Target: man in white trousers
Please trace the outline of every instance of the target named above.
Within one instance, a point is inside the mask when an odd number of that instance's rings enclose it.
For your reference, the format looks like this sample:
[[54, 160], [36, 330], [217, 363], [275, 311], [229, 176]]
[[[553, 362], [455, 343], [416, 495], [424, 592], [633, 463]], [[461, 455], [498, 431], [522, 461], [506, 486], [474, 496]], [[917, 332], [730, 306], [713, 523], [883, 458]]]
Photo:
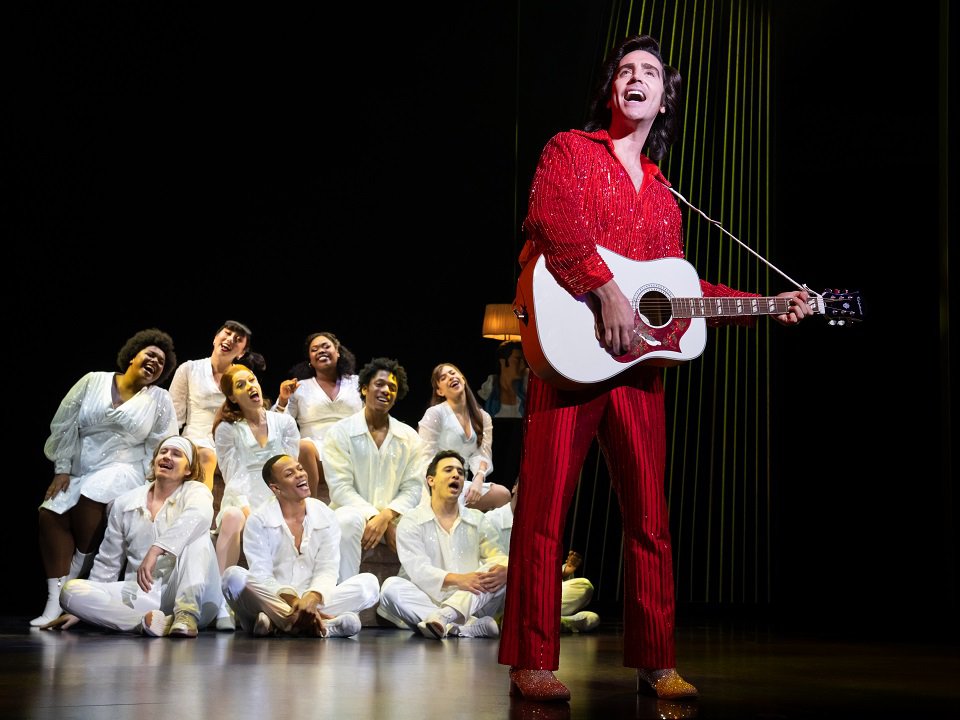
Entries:
[[440, 640], [449, 636], [468, 637], [499, 637], [499, 629], [494, 617], [502, 611], [505, 596], [508, 558], [501, 545], [498, 531], [480, 511], [466, 507], [458, 502], [465, 481], [464, 460], [456, 451], [442, 450], [432, 459], [425, 473], [430, 495], [430, 504], [417, 507], [402, 517], [397, 528], [397, 545], [402, 573], [383, 582], [378, 615], [399, 626], [417, 630], [425, 637]]
[[[61, 593], [60, 601], [65, 613], [45, 627], [67, 629], [79, 620], [116, 631], [137, 632], [150, 636], [197, 637], [198, 630], [214, 620], [223, 601], [215, 552], [209, 533], [213, 515], [213, 495], [204, 484], [198, 450], [189, 439], [173, 436], [162, 441], [155, 451], [148, 484], [128, 491], [116, 498], [110, 510], [107, 528], [88, 579], [67, 581]], [[118, 580], [125, 567], [124, 580]]]
[[340, 529], [333, 512], [322, 501], [312, 498], [307, 473], [297, 459], [287, 455], [276, 455], [265, 463], [261, 474], [276, 498], [264, 503], [248, 517], [243, 534], [243, 547], [249, 570], [233, 565], [223, 573], [223, 592], [241, 627], [258, 636], [283, 634], [317, 637], [349, 637], [357, 634], [362, 627], [358, 614], [379, 600], [379, 580], [370, 573], [358, 574], [337, 585], [340, 560]]

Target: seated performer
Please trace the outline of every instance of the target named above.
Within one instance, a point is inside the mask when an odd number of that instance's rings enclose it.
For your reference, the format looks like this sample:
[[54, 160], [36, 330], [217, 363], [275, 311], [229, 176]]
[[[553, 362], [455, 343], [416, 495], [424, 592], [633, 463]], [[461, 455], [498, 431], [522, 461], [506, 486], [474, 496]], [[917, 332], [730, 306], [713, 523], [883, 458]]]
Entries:
[[[493, 427], [491, 416], [480, 407], [462, 372], [453, 364], [441, 363], [435, 367], [431, 375], [432, 391], [430, 405], [419, 422], [418, 431], [424, 443], [425, 465], [440, 449], [456, 450], [466, 458], [469, 484], [461, 495], [461, 503], [484, 512], [510, 502], [510, 494], [505, 486], [490, 482], [487, 478], [493, 471], [492, 453]], [[429, 498], [425, 492], [421, 503], [429, 505]]]
[[480, 511], [464, 507], [459, 501], [466, 479], [463, 457], [454, 451], [441, 451], [429, 463], [426, 478], [430, 493], [430, 506], [422, 505], [400, 518], [397, 533], [397, 543], [401, 566], [401, 576], [390, 577], [383, 583], [378, 614], [401, 627], [415, 628], [426, 637], [440, 640], [448, 636], [471, 637], [498, 637], [499, 629], [493, 616], [501, 612], [504, 602], [508, 560], [496, 529]]
[[[65, 630], [80, 620], [116, 631], [137, 632], [151, 636], [196, 638], [199, 627], [204, 627], [214, 620], [223, 601], [216, 558], [209, 531], [213, 515], [213, 495], [204, 484], [199, 452], [192, 442], [180, 435], [164, 439], [154, 453], [148, 484], [130, 490], [118, 497], [112, 506], [104, 539], [94, 561], [89, 580], [75, 579], [68, 581], [61, 592], [60, 603], [67, 613], [45, 627], [62, 626]], [[118, 580], [125, 567], [124, 580]]]
[[38, 513], [40, 552], [47, 579], [47, 600], [43, 613], [29, 622], [31, 626], [44, 626], [62, 615], [59, 597], [66, 580], [86, 577], [102, 538], [108, 515], [108, 505], [124, 492], [143, 485], [154, 452], [162, 439], [177, 432], [174, 407], [168, 391], [159, 386], [177, 366], [173, 340], [168, 334], [154, 327], [136, 333], [126, 341], [117, 356], [117, 372], [91, 372], [84, 375], [64, 397], [50, 425], [51, 432], [43, 451], [54, 464], [54, 477], [46, 491]]
[[[595, 612], [582, 610], [589, 604], [594, 592], [594, 585], [585, 577], [573, 577], [582, 562], [582, 556], [574, 550], [570, 550], [567, 559], [561, 566], [561, 589], [560, 628], [563, 633], [588, 632], [598, 628], [600, 621], [599, 617]], [[518, 483], [514, 483], [511, 502], [487, 512], [487, 516], [500, 533], [502, 546], [509, 552], [513, 522], [513, 513], [516, 502]]]
[[361, 411], [334, 424], [327, 432], [324, 443], [323, 462], [331, 500], [341, 531], [340, 582], [359, 573], [362, 552], [372, 550], [382, 541], [396, 553], [396, 524], [401, 516], [418, 505], [422, 494], [423, 445], [417, 431], [389, 414], [396, 401], [403, 398], [408, 390], [406, 371], [395, 359], [375, 358], [361, 369], [358, 380], [365, 407]]
[[307, 472], [313, 497], [329, 502], [329, 494], [324, 475], [322, 449], [326, 431], [336, 422], [360, 411], [364, 405], [359, 390], [355, 356], [334, 334], [327, 330], [308, 335], [305, 343], [307, 360], [291, 368], [292, 378], [281, 383], [277, 402], [273, 409], [291, 415], [297, 422], [301, 436], [299, 459]]
[[298, 460], [288, 455], [276, 455], [263, 466], [262, 477], [276, 498], [264, 503], [249, 516], [244, 529], [243, 546], [249, 570], [234, 565], [224, 572], [222, 587], [227, 600], [241, 626], [257, 636], [284, 634], [327, 638], [353, 636], [361, 630], [359, 612], [376, 604], [379, 597], [379, 581], [370, 573], [357, 574], [338, 585], [340, 531], [333, 512], [322, 501], [312, 498], [307, 473]]
[[170, 382], [170, 396], [177, 413], [177, 423], [181, 435], [195, 444], [200, 452], [200, 463], [203, 468], [203, 482], [212, 492], [214, 474], [217, 468], [217, 456], [213, 439], [213, 422], [223, 402], [223, 394], [220, 389], [220, 379], [229, 367], [237, 362], [249, 366], [250, 360], [250, 328], [235, 320], [226, 320], [213, 337], [213, 348], [209, 357], [180, 363]]
[[239, 561], [242, 535], [247, 516], [261, 504], [271, 498], [271, 493], [260, 480], [263, 465], [272, 456], [280, 454], [297, 454], [301, 435], [292, 417], [266, 410], [259, 380], [247, 367], [235, 363], [223, 373], [220, 384], [225, 400], [215, 419], [213, 427], [217, 455], [224, 482], [224, 490], [217, 522], [217, 538], [216, 545], [218, 560], [222, 572]]

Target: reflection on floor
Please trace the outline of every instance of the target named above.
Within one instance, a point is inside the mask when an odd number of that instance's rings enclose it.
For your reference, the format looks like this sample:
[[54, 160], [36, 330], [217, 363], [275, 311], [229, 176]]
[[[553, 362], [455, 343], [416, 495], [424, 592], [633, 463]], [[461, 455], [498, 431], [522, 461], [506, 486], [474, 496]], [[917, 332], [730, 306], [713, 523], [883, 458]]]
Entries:
[[28, 630], [26, 617], [0, 620], [0, 717], [68, 719], [103, 718], [169, 719], [368, 718], [512, 718], [617, 720], [621, 718], [906, 718], [960, 716], [960, 655], [955, 644], [830, 639], [714, 621], [687, 624], [677, 631], [679, 670], [701, 690], [700, 700], [674, 704], [635, 694], [635, 676], [620, 664], [622, 636], [618, 624], [603, 624], [597, 633], [563, 636], [559, 677], [572, 689], [570, 704], [544, 705], [510, 699], [506, 668], [497, 664], [497, 640], [449, 639], [439, 643], [398, 629], [366, 628], [353, 639], [256, 639], [243, 634], [204, 632], [195, 640], [152, 639], [79, 629], [62, 633]]

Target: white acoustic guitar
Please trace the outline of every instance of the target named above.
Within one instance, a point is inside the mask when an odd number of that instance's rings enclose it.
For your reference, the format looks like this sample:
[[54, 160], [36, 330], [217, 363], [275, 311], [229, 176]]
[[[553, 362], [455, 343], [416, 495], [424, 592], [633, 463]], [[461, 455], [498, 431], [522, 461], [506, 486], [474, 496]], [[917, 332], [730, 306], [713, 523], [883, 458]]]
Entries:
[[[518, 317], [523, 351], [531, 370], [540, 378], [562, 388], [573, 389], [605, 381], [639, 363], [673, 365], [696, 358], [703, 352], [706, 342], [706, 317], [778, 315], [789, 311], [789, 299], [773, 297], [744, 298], [738, 297], [706, 298], [702, 296], [698, 275], [694, 267], [684, 259], [667, 258], [650, 261], [635, 261], [598, 246], [598, 251], [635, 309], [635, 341], [628, 352], [619, 356], [611, 355], [596, 337], [596, 312], [600, 304], [592, 294], [573, 296], [560, 286], [548, 268], [542, 255], [527, 263], [519, 277], [514, 310]], [[838, 324], [862, 320], [862, 307], [858, 293], [825, 291], [822, 295], [813, 295], [808, 302], [814, 313], [825, 315]]]

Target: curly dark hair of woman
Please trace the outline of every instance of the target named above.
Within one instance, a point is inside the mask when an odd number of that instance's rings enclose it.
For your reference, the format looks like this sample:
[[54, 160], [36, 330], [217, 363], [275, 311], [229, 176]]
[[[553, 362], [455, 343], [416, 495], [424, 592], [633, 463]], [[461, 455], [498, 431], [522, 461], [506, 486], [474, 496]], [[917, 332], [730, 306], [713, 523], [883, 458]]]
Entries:
[[117, 363], [121, 373], [125, 372], [131, 362], [142, 349], [151, 346], [157, 346], [164, 354], [164, 367], [162, 372], [153, 384], [159, 385], [166, 381], [176, 368], [177, 362], [173, 341], [170, 335], [156, 328], [149, 328], [138, 332], [128, 339], [120, 350], [117, 356]]
[[616, 71], [625, 55], [638, 50], [646, 51], [658, 59], [663, 67], [664, 101], [665, 112], [657, 116], [647, 138], [647, 154], [656, 163], [661, 162], [672, 144], [680, 135], [682, 120], [682, 79], [677, 69], [663, 62], [659, 44], [656, 39], [648, 35], [634, 35], [623, 40], [608, 56], [602, 68], [584, 130], [594, 132], [609, 128], [612, 116], [608, 104]]
[[358, 378], [358, 384], [360, 388], [367, 386], [376, 374], [380, 371], [386, 371], [394, 375], [397, 381], [398, 388], [397, 395], [397, 400], [403, 399], [407, 393], [409, 389], [406, 371], [398, 362], [397, 360], [384, 357], [378, 357], [370, 361], [360, 370]]

